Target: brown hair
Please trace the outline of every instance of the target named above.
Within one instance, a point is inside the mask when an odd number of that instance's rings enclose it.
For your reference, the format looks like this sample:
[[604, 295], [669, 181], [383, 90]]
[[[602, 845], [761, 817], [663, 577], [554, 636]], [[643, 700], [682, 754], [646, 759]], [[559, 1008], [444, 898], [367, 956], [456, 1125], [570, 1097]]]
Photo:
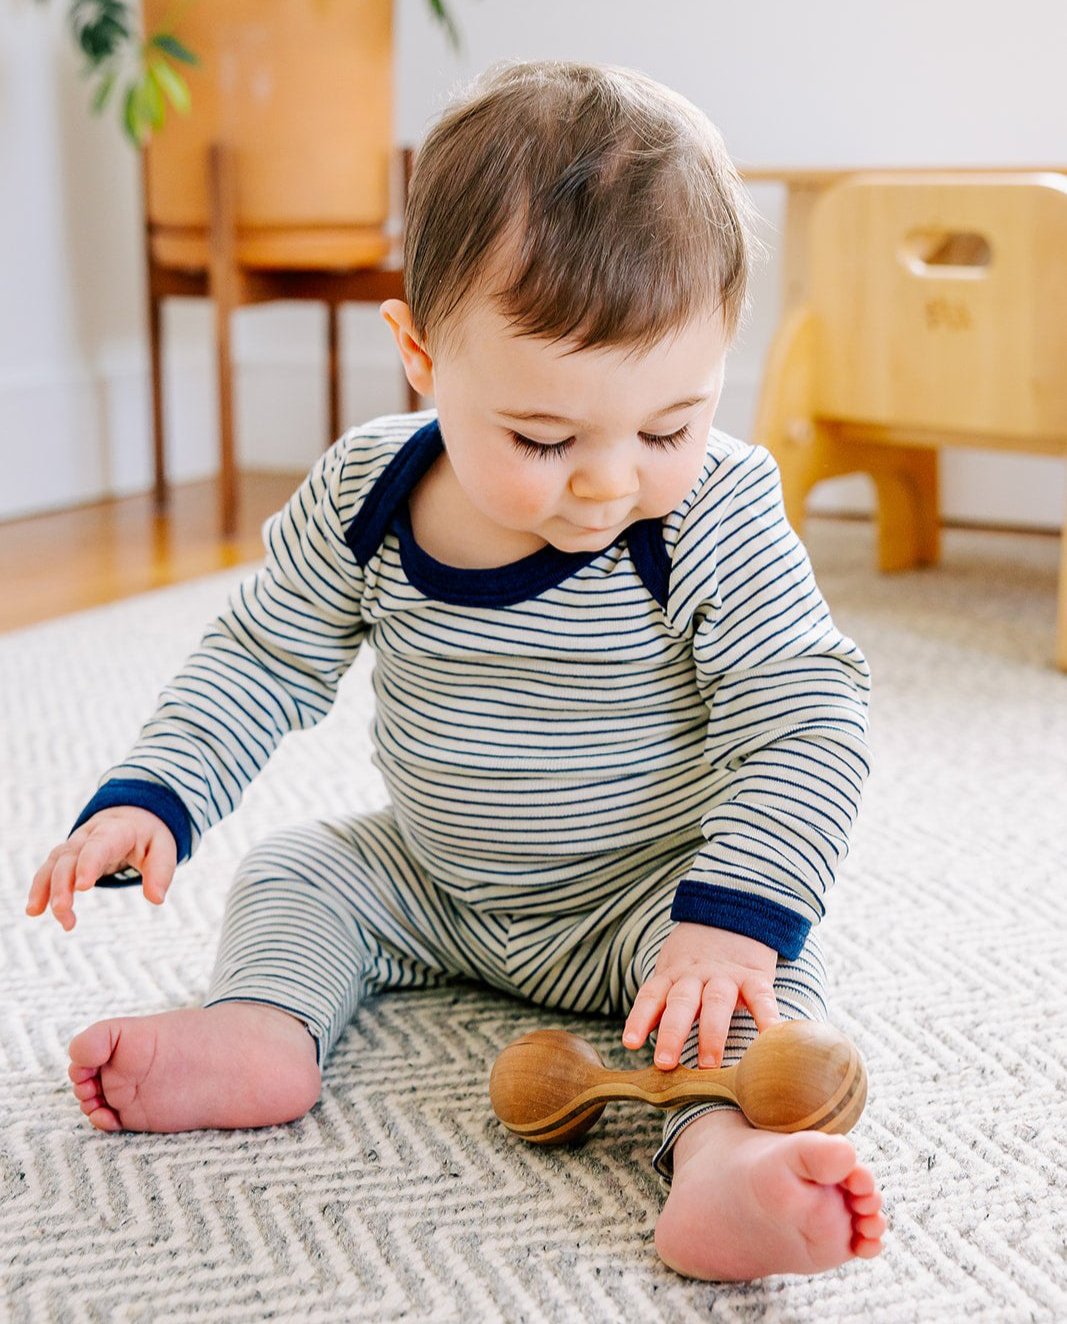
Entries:
[[415, 331], [435, 348], [448, 334], [447, 323], [493, 266], [500, 271], [489, 293], [520, 334], [576, 342], [575, 348], [622, 345], [645, 350], [695, 317], [721, 307], [728, 336], [735, 333], [744, 309], [752, 252], [747, 195], [714, 125], [687, 100], [638, 72], [620, 68], [547, 61], [496, 65], [450, 106], [432, 128], [416, 157], [405, 221], [405, 286]]

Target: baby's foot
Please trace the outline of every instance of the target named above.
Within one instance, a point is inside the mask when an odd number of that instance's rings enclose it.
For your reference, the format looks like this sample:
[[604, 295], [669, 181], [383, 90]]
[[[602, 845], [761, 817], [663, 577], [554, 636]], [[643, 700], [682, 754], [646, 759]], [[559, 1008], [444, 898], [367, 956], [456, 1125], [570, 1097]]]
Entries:
[[710, 1280], [740, 1280], [784, 1273], [810, 1274], [834, 1268], [853, 1257], [870, 1258], [878, 1254], [886, 1226], [872, 1174], [857, 1163], [854, 1149], [846, 1137], [810, 1132], [782, 1134], [754, 1129], [736, 1112], [722, 1110], [696, 1119], [685, 1128], [675, 1146], [675, 1171], [672, 1187], [656, 1228], [655, 1244], [664, 1262], [686, 1276]]
[[127, 1017], [96, 1022], [75, 1036], [69, 1047], [71, 1062], [68, 1072], [83, 1112], [97, 1129], [169, 1132], [205, 1128], [246, 1128], [288, 1122], [304, 1114], [318, 1098], [320, 1082], [313, 1039], [303, 1023], [281, 1010], [259, 1003], [229, 1002], [206, 1008], [181, 1009], [142, 1017]]

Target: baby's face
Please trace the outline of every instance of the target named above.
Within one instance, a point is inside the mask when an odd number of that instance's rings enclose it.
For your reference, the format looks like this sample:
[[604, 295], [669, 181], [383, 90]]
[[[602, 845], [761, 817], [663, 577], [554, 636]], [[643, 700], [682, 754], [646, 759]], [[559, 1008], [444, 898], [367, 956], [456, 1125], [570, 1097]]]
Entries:
[[482, 306], [467, 314], [454, 348], [433, 358], [433, 391], [449, 460], [465, 495], [484, 516], [505, 529], [536, 536], [563, 551], [587, 551], [609, 546], [624, 528], [637, 520], [661, 517], [677, 506], [695, 485], [704, 460], [707, 437], [722, 389], [727, 340], [720, 315], [702, 318], [640, 356], [621, 349], [595, 349], [566, 354], [564, 346], [514, 334], [500, 313]]

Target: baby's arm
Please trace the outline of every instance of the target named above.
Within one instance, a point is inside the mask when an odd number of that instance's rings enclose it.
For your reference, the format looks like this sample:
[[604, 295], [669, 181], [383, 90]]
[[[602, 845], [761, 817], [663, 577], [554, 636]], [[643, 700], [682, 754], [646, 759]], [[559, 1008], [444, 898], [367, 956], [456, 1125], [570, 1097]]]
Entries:
[[56, 919], [68, 933], [75, 926], [74, 893], [90, 889], [103, 876], [131, 865], [141, 873], [145, 898], [156, 905], [162, 904], [176, 868], [177, 854], [175, 839], [166, 825], [150, 811], [134, 806], [122, 806], [101, 811], [72, 833], [68, 839], [53, 849], [33, 878], [25, 911], [29, 916], [41, 915], [49, 904]]
[[124, 760], [109, 770], [77, 820], [70, 838], [51, 853], [31, 884], [27, 913], [40, 915], [49, 903], [66, 930], [73, 928], [72, 896], [123, 864], [141, 869], [145, 897], [161, 902], [176, 863], [191, 856], [204, 832], [237, 806], [243, 792], [287, 732], [313, 725], [328, 713], [341, 678], [355, 656], [365, 632], [361, 611], [362, 572], [345, 541], [345, 524], [362, 492], [361, 478], [377, 464], [372, 446], [362, 451], [341, 441], [323, 456], [283, 510], [265, 525], [266, 558], [263, 567], [234, 590], [227, 607], [208, 627], [199, 645], [163, 690], [157, 708]]
[[711, 769], [708, 799], [701, 825], [705, 841], [676, 890], [671, 916], [677, 925], [664, 944], [655, 974], [640, 990], [631, 1018], [640, 1043], [662, 1014], [657, 1053], [672, 1067], [695, 1018], [700, 1020], [700, 1055], [719, 1059], [736, 1003], [746, 1002], [760, 1030], [777, 1016], [771, 989], [778, 955], [794, 959], [822, 915], [837, 866], [844, 856], [868, 769], [866, 738], [869, 669], [857, 645], [837, 630], [814, 579], [806, 552], [786, 520], [776, 464], [764, 448], [715, 445], [711, 455], [718, 458], [679, 524], [672, 551], [667, 620], [692, 643], [696, 682], [708, 709], [704, 756]]
[[339, 683], [357, 653], [366, 630], [361, 611], [363, 574], [345, 540], [346, 501], [354, 485], [343, 441], [325, 454], [283, 510], [266, 523], [264, 534], [266, 557], [262, 567], [233, 590], [226, 608], [208, 626], [198, 646], [164, 688], [157, 707], [126, 758], [110, 770], [74, 827], [99, 811], [120, 804], [138, 804], [167, 821], [177, 840], [179, 861], [192, 857], [204, 833], [237, 807], [244, 792], [288, 732], [311, 728], [330, 711]]
[[666, 1070], [676, 1066], [693, 1023], [699, 1019], [698, 1066], [719, 1067], [732, 1015], [740, 1001], [747, 1005], [760, 1031], [780, 1020], [773, 988], [777, 958], [776, 950], [744, 935], [699, 924], [681, 922], [671, 931], [660, 950], [653, 975], [640, 988], [624, 1028], [623, 1044], [632, 1050], [641, 1046], [654, 1026], [659, 1025], [655, 1056], [655, 1065]]

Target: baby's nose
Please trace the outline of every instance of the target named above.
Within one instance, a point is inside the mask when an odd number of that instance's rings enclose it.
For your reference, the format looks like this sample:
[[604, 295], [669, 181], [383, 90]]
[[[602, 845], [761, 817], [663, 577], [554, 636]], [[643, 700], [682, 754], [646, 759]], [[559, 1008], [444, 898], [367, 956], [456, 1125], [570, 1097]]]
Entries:
[[570, 486], [573, 495], [583, 501], [605, 505], [635, 496], [639, 489], [638, 477], [632, 466], [602, 464], [595, 466], [587, 465], [572, 475]]

